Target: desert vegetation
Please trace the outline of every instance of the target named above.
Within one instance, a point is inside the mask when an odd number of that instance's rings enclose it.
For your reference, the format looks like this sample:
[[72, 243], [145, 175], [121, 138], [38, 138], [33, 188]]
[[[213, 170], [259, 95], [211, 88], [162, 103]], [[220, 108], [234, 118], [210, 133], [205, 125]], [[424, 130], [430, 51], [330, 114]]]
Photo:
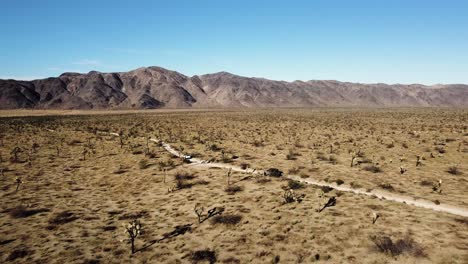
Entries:
[[[346, 187], [354, 190], [377, 191], [432, 201], [437, 204], [467, 209], [468, 111], [461, 109], [286, 109], [280, 110], [181, 112], [126, 113], [101, 115], [13, 116], [0, 118], [0, 232], [0, 258], [1, 262], [34, 263], [56, 262], [79, 263], [307, 263], [319, 261], [334, 263], [466, 263], [468, 248], [467, 217], [339, 190]], [[183, 156], [168, 152], [163, 144], [168, 144]], [[324, 186], [308, 184], [308, 180], [322, 182]], [[192, 163], [192, 157], [201, 160], [200, 164]], [[220, 164], [217, 168], [202, 164]]]

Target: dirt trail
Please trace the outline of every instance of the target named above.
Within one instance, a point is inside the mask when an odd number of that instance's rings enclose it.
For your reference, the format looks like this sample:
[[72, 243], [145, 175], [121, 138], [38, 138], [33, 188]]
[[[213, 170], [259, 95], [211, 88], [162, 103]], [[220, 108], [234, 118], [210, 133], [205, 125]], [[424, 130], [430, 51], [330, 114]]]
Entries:
[[[396, 194], [381, 190], [375, 190], [367, 191], [364, 189], [355, 189], [343, 184], [338, 186], [336, 183], [329, 183], [321, 181], [317, 181], [312, 179], [303, 179], [295, 175], [286, 175], [285, 178], [293, 179], [308, 184], [319, 186], [325, 186], [333, 188], [340, 191], [370, 196], [374, 196], [383, 199], [403, 203], [414, 206], [448, 213], [464, 217], [468, 217], [468, 209], [449, 205], [447, 204], [435, 204], [434, 202]], [[184, 157], [192, 163], [188, 166], [198, 166], [210, 168], [210, 167], [231, 169], [234, 171], [252, 174], [263, 174], [263, 171], [257, 171], [250, 169], [243, 169], [237, 166], [223, 163], [210, 163], [210, 162], [184, 155], [170, 146], [169, 144], [151, 138], [150, 141], [161, 143], [163, 148], [174, 156], [180, 157]]]

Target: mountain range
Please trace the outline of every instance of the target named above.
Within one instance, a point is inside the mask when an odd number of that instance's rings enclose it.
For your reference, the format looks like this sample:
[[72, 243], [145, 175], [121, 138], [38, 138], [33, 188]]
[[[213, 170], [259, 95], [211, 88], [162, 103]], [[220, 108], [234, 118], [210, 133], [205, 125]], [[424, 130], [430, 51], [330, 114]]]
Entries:
[[133, 109], [176, 108], [275, 107], [425, 107], [444, 106], [449, 107], [468, 107], [468, 85], [459, 84], [426, 86], [419, 84], [404, 85], [400, 84], [365, 84], [324, 80], [296, 81], [290, 82], [238, 76], [227, 72], [222, 72], [190, 77], [177, 72], [158, 67], [143, 67], [128, 72], [104, 73], [93, 71], [85, 74], [77, 73], [64, 73], [57, 77], [29, 81], [9, 80], [0, 80], [0, 109], [34, 108], [39, 109]]

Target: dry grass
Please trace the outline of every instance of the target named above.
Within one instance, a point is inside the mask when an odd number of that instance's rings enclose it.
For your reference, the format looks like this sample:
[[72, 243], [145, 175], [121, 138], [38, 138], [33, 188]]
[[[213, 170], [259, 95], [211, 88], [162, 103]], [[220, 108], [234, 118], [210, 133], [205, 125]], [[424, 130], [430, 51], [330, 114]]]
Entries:
[[[162, 111], [109, 113], [102, 115], [11, 117], [0, 119], [0, 168], [3, 174], [0, 178], [0, 261], [22, 263], [208, 263], [214, 260], [221, 263], [308, 263], [319, 261], [336, 263], [466, 263], [468, 248], [467, 220], [462, 217], [369, 197], [340, 192], [328, 187], [316, 187], [289, 181], [285, 176], [290, 173], [298, 176], [356, 188], [390, 190], [410, 196], [466, 208], [468, 183], [466, 176], [468, 111], [461, 109], [308, 109], [270, 110], [252, 111]], [[201, 159], [261, 170], [275, 168], [265, 176], [252, 176], [233, 172], [228, 186], [227, 170], [198, 167], [170, 155], [155, 142], [147, 142], [147, 136], [159, 139]], [[136, 218], [141, 219], [145, 232], [136, 240], [137, 253], [130, 257], [129, 246], [124, 240], [122, 225]], [[200, 224], [194, 212], [195, 204], [203, 204], [206, 213], [213, 207], [226, 209]], [[339, 197], [335, 206], [316, 212], [320, 190], [328, 197]], [[282, 203], [285, 189], [296, 189], [303, 197], [301, 203]], [[10, 162], [10, 153], [16, 147], [22, 148], [17, 162]], [[432, 187], [442, 179], [442, 192], [433, 192]], [[370, 216], [377, 211], [381, 217], [374, 225]], [[95, 131], [123, 132], [121, 137]], [[446, 172], [456, 163], [458, 175]], [[422, 156], [423, 166], [416, 167], [416, 156]], [[15, 192], [17, 176], [22, 180], [19, 190]], [[381, 171], [367, 170], [366, 166], [377, 166]], [[400, 174], [400, 166], [408, 170]], [[379, 240], [371, 240], [378, 233]], [[349, 167], [354, 154], [354, 165]]]

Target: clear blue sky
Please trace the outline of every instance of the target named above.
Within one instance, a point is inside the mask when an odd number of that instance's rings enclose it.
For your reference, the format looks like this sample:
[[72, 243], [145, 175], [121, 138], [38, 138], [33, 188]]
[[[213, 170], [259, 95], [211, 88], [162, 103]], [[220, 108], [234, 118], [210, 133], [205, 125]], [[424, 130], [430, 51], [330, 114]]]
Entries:
[[252, 0], [214, 1], [203, 0], [127, 1], [82, 0], [78, 1], [54, 0], [0, 0], [0, 78], [13, 78], [26, 79], [55, 76], [65, 71], [87, 72], [93, 70], [106, 72], [115, 71], [126, 71], [143, 66], [157, 65], [189, 75], [226, 71], [241, 75], [283, 80], [334, 79], [343, 81], [401, 83], [468, 83], [468, 0], [360, 0], [256, 1]]

